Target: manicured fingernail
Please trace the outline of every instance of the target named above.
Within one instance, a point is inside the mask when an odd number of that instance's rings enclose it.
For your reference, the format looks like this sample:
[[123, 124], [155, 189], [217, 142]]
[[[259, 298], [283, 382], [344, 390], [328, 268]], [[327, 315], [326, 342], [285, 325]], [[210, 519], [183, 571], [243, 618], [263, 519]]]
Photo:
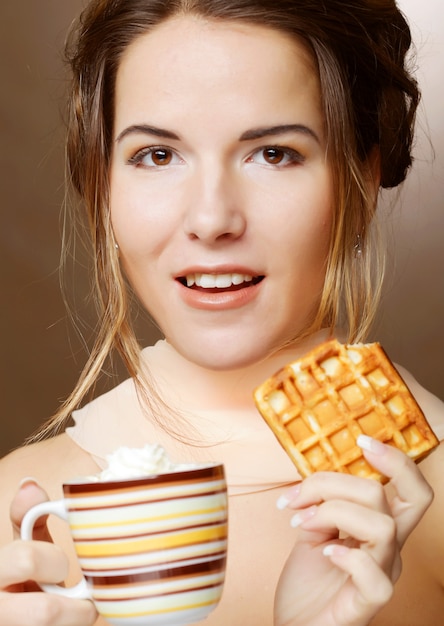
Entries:
[[326, 556], [341, 556], [346, 554], [349, 550], [350, 549], [345, 546], [336, 544], [331, 544], [326, 546], [323, 550], [323, 554]]
[[284, 494], [279, 497], [276, 503], [277, 509], [281, 510], [285, 509], [290, 503], [291, 501], [299, 495], [300, 491], [300, 484], [297, 484], [290, 490]]
[[22, 479], [19, 484], [19, 488], [21, 488], [32, 484], [38, 486], [38, 482], [35, 478], [31, 477], [26, 477]]
[[381, 456], [386, 453], [386, 449], [383, 443], [366, 435], [360, 434], [357, 439], [356, 442], [359, 447], [364, 450], [379, 456]]
[[283, 495], [281, 495], [278, 499], [276, 503], [277, 508], [280, 510], [282, 510], [286, 508], [290, 502], [290, 500], [287, 496]]
[[317, 510], [317, 506], [313, 506], [306, 509], [302, 510], [297, 513], [291, 518], [290, 523], [291, 527], [296, 528], [308, 520], [312, 518], [316, 514]]

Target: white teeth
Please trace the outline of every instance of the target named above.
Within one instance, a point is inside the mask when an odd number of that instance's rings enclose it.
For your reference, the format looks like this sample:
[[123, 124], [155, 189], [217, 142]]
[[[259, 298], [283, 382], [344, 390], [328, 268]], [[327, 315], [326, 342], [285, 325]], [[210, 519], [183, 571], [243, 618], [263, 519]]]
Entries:
[[250, 282], [254, 279], [251, 275], [247, 275], [235, 273], [231, 274], [205, 274], [198, 273], [194, 274], [190, 274], [186, 276], [186, 283], [189, 288], [195, 285], [202, 288], [228, 288], [233, 285], [239, 285], [245, 282]]
[[242, 275], [243, 274], [232, 274], [231, 278], [233, 285], [238, 285], [245, 281], [250, 280], [251, 280], [251, 277]]
[[215, 278], [216, 287], [219, 288], [228, 288], [231, 286], [232, 282], [231, 275], [229, 274], [226, 274], [222, 275], [217, 275]]
[[195, 281], [196, 279], [196, 285], [203, 288], [212, 288], [216, 287], [216, 276], [205, 274], [196, 274]]

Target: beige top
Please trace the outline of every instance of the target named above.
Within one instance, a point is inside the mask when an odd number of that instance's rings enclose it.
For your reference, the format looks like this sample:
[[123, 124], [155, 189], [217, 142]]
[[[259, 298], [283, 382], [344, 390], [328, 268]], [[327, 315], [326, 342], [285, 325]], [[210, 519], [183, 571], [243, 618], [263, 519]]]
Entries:
[[[140, 447], [147, 443], [158, 443], [164, 446], [172, 460], [176, 462], [224, 462], [231, 496], [272, 489], [296, 482], [300, 478], [294, 466], [254, 406], [252, 390], [281, 367], [327, 337], [323, 332], [299, 345], [298, 350], [284, 350], [261, 363], [240, 372], [212, 372], [191, 364], [182, 357], [163, 339], [142, 351], [142, 359], [160, 394], [170, 408], [161, 407], [160, 412], [167, 426], [176, 431], [176, 437], [157, 424], [150, 413], [139, 400], [133, 380], [129, 379], [74, 413], [75, 425], [67, 429], [67, 433], [81, 448], [90, 453], [101, 468], [107, 465], [106, 456], [121, 446]], [[442, 409], [426, 414], [439, 439], [444, 439], [444, 412], [442, 403], [418, 386], [422, 394], [426, 394], [427, 402], [436, 400]]]

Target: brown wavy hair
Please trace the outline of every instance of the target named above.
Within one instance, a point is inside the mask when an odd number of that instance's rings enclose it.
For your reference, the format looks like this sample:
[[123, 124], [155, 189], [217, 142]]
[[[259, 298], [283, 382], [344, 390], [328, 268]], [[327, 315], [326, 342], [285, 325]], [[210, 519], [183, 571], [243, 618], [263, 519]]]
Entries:
[[[363, 340], [375, 314], [383, 277], [383, 262], [380, 248], [371, 239], [377, 196], [371, 183], [377, 161], [381, 187], [395, 187], [403, 181], [410, 166], [415, 114], [419, 99], [418, 87], [409, 69], [407, 56], [412, 44], [408, 24], [393, 0], [213, 0], [92, 0], [70, 32], [66, 51], [72, 74], [69, 102], [67, 145], [68, 182], [80, 196], [88, 218], [95, 272], [95, 285], [100, 323], [96, 341], [76, 388], [42, 432], [59, 427], [93, 387], [110, 353], [116, 349], [140, 389], [154, 393], [141, 372], [139, 360], [140, 350], [131, 322], [130, 292], [121, 271], [115, 248], [109, 213], [109, 174], [113, 126], [115, 81], [122, 54], [133, 41], [172, 16], [191, 14], [206, 19], [239, 21], [273, 28], [305, 42], [318, 66], [327, 136], [327, 157], [333, 173], [335, 195], [333, 225], [324, 286], [318, 310], [305, 334], [326, 326], [335, 327], [339, 322], [347, 328], [349, 341]], [[361, 251], [357, 260], [355, 246], [358, 237]]]

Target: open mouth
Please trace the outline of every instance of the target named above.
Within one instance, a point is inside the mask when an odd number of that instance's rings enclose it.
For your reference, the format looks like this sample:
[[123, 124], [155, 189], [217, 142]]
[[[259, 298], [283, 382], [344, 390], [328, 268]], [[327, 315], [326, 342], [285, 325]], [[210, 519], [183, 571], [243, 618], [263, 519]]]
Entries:
[[265, 276], [254, 276], [236, 273], [218, 274], [194, 273], [185, 276], [179, 277], [178, 280], [183, 286], [193, 289], [204, 290], [208, 292], [233, 291], [244, 289], [257, 284], [263, 280]]

